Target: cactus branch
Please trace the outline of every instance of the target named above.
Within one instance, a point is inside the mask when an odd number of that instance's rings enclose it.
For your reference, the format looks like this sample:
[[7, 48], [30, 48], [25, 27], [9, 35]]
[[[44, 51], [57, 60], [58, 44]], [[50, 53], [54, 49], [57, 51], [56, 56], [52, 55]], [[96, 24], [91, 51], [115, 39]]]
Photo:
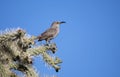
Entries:
[[24, 73], [26, 77], [39, 77], [37, 73], [36, 73], [34, 68], [32, 67], [33, 59], [32, 57], [35, 56], [40, 55], [42, 56], [44, 61], [56, 70], [57, 73], [59, 69], [61, 68], [59, 67], [61, 66], [57, 65], [63, 62], [57, 57], [53, 58], [50, 54], [47, 53], [47, 51], [51, 51], [54, 54], [57, 50], [56, 44], [54, 43], [52, 43], [48, 45], [40, 45], [34, 46], [35, 44], [36, 37], [34, 36], [30, 36], [32, 37], [28, 36], [28, 35], [25, 31], [25, 30], [19, 28], [17, 29], [10, 29], [6, 31], [1, 32], [0, 37], [0, 77], [18, 77], [15, 73], [10, 70], [13, 69], [18, 70]]

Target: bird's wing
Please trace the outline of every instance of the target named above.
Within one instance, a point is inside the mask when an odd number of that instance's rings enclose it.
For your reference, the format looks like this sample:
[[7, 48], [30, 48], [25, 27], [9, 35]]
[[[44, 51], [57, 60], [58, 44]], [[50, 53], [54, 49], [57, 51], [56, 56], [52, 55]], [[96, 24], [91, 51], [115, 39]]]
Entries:
[[45, 36], [49, 37], [53, 36], [56, 32], [56, 29], [54, 28], [50, 28], [48, 29], [40, 35], [43, 37]]

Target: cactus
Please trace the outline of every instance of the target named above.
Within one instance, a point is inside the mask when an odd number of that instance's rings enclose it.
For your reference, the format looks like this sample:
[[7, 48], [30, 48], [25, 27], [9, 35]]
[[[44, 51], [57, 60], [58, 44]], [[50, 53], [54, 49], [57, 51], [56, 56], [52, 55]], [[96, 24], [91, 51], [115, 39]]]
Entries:
[[35, 56], [40, 55], [43, 57], [43, 61], [44, 61], [48, 64], [55, 69], [56, 73], [57, 72], [60, 70], [60, 66], [58, 64], [62, 63], [62, 61], [57, 57], [54, 58], [49, 54], [46, 52], [49, 51], [53, 52], [53, 55], [57, 50], [57, 48], [55, 43], [52, 43], [48, 45], [49, 44], [38, 45], [35, 43], [36, 37], [34, 36], [28, 36], [28, 35], [25, 30], [21, 29], [22, 28], [18, 28], [16, 29], [9, 29], [5, 31], [1, 31], [0, 36], [0, 77], [18, 77], [18, 75], [14, 72], [11, 70], [17, 70], [21, 72], [26, 76], [24, 77], [40, 77], [36, 72], [34, 68], [32, 66], [33, 62], [33, 58], [31, 57]]

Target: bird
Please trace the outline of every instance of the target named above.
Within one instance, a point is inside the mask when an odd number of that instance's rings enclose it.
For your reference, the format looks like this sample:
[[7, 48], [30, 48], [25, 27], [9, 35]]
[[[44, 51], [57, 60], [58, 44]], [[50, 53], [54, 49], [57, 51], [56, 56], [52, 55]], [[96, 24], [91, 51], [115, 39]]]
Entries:
[[40, 41], [45, 40], [47, 45], [48, 44], [49, 44], [51, 40], [55, 38], [59, 33], [60, 29], [59, 30], [59, 26], [62, 24], [67, 22], [63, 21], [59, 22], [61, 21], [55, 21], [51, 24], [50, 28], [49, 28], [38, 36], [37, 38], [39, 42]]

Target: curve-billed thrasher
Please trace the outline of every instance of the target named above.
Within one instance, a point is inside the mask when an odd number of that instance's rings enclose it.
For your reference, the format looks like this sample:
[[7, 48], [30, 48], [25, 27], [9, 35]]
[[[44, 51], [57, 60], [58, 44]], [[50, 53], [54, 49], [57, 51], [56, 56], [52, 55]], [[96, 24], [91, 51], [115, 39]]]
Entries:
[[44, 32], [39, 36], [36, 38], [38, 38], [38, 42], [39, 41], [45, 40], [47, 44], [50, 43], [50, 39], [51, 40], [57, 36], [59, 32], [59, 25], [66, 22], [63, 21], [61, 22], [56, 21], [58, 22], [54, 22], [50, 25], [52, 26]]

